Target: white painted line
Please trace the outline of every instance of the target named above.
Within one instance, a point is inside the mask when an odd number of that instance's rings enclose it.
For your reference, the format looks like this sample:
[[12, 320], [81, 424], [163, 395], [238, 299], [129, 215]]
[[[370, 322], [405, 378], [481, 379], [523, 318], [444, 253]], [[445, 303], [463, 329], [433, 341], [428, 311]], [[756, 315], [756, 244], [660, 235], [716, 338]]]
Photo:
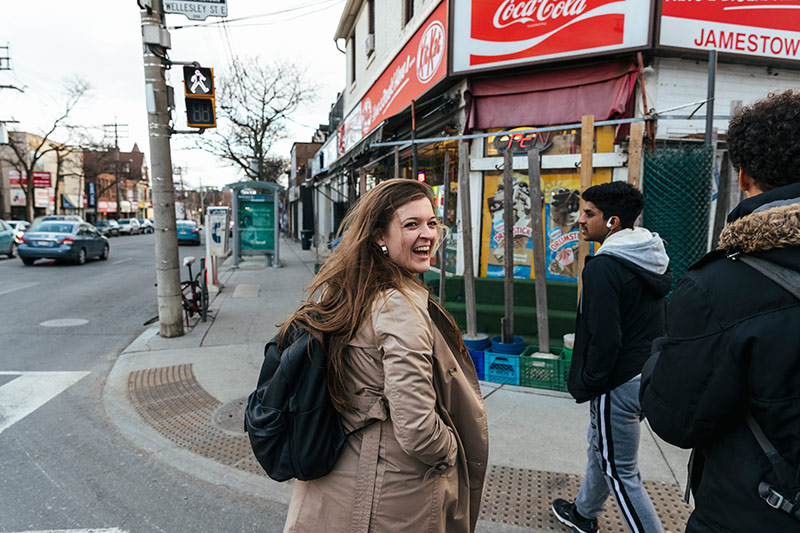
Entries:
[[118, 265], [132, 260], [132, 258], [127, 258], [112, 262], [112, 265]]
[[22, 290], [36, 285], [40, 282], [32, 282], [20, 284], [10, 288], [0, 291], [0, 295], [8, 294], [15, 291]]
[[0, 433], [49, 401], [90, 373], [91, 372], [13, 372], [3, 371], [0, 375], [19, 375], [19, 377], [5, 384], [0, 387]]
[[115, 527], [110, 528], [90, 529], [39, 529], [35, 531], [17, 531], [13, 533], [128, 533], [126, 530]]

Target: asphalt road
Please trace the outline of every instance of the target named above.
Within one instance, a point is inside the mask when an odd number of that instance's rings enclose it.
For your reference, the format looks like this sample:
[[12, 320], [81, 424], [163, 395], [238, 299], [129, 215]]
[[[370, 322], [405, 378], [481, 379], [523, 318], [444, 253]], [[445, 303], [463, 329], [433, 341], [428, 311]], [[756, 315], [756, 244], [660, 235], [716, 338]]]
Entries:
[[[0, 532], [104, 529], [117, 532], [219, 532], [282, 531], [286, 506], [258, 500], [239, 492], [194, 479], [146, 456], [119, 435], [105, 413], [101, 397], [104, 381], [120, 352], [145, 329], [143, 322], [157, 314], [153, 234], [110, 238], [111, 254], [107, 261], [92, 260], [81, 266], [41, 261], [27, 267], [18, 259], [0, 259], [0, 473]], [[180, 255], [202, 255], [203, 247], [180, 246]]]

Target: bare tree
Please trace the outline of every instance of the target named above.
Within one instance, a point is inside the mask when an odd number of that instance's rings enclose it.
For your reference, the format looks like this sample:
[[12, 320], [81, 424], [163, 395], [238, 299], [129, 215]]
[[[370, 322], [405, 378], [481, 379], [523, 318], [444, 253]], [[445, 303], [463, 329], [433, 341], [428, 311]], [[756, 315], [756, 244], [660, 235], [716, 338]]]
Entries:
[[65, 99], [63, 112], [53, 122], [47, 130], [40, 135], [32, 136], [22, 132], [9, 132], [9, 142], [10, 154], [2, 156], [4, 161], [15, 168], [20, 174], [21, 178], [27, 175], [26, 196], [26, 217], [30, 222], [34, 217], [34, 189], [33, 174], [39, 162], [47, 153], [65, 151], [64, 145], [53, 141], [52, 136], [67, 126], [67, 121], [70, 115], [79, 102], [86, 97], [91, 88], [90, 84], [80, 78], [76, 77], [65, 81]]
[[248, 58], [233, 63], [231, 75], [220, 78], [216, 91], [220, 126], [211, 133], [199, 138], [198, 146], [223, 160], [231, 162], [243, 171], [247, 176], [260, 181], [276, 181], [285, 170], [286, 160], [269, 154], [276, 141], [286, 137], [286, 118], [316, 94], [316, 87], [306, 79], [304, 71], [294, 64], [282, 62], [265, 65], [257, 58]]

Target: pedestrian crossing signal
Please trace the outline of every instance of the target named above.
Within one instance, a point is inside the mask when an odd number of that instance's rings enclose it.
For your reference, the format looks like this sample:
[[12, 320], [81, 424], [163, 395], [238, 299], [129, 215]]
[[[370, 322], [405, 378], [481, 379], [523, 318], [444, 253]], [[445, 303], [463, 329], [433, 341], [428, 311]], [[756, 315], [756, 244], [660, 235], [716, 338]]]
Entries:
[[214, 99], [206, 99], [192, 98], [186, 97], [187, 127], [211, 128], [216, 127], [215, 107], [215, 103]]
[[216, 127], [214, 74], [212, 68], [196, 66], [184, 66], [184, 77], [185, 98], [187, 117], [187, 127], [209, 128]]

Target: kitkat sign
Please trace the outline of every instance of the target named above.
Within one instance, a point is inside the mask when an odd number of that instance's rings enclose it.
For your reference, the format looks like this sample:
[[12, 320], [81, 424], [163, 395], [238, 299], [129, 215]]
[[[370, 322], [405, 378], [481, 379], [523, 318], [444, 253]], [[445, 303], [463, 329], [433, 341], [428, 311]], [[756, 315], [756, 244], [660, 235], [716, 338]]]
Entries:
[[416, 99], [443, 78], [447, 72], [447, 2], [443, 0], [407, 43], [341, 124], [337, 133], [337, 155], [340, 156], [348, 151], [386, 119], [405, 109], [410, 103], [412, 99]]
[[651, 0], [473, 0], [453, 3], [453, 73], [463, 73], [578, 56], [593, 55], [626, 49], [648, 47], [651, 10]]
[[662, 4], [659, 38], [659, 46], [701, 50], [716, 50], [720, 52], [778, 59], [800, 60], [800, 0], [705, 0], [692, 2], [671, 0], [661, 0]]

